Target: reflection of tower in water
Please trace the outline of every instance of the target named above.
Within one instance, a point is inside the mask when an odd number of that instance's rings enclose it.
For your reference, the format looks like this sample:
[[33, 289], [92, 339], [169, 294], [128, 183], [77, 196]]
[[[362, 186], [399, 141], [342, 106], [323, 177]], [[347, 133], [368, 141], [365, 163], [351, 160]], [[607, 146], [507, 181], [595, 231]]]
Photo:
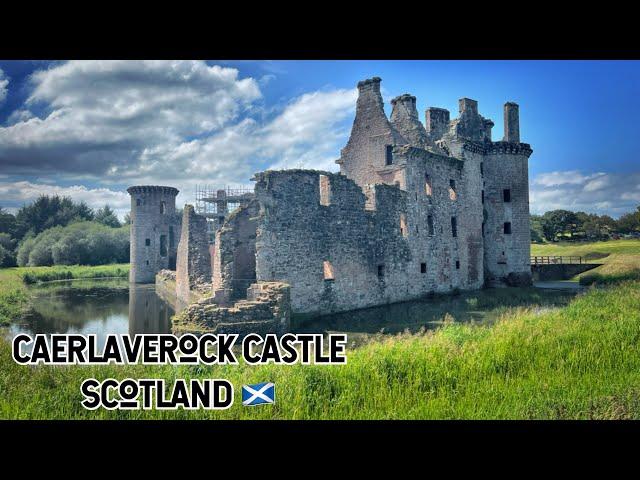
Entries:
[[129, 335], [157, 333], [171, 333], [171, 318], [174, 314], [173, 308], [159, 297], [156, 293], [154, 285], [138, 285], [131, 283], [129, 290]]

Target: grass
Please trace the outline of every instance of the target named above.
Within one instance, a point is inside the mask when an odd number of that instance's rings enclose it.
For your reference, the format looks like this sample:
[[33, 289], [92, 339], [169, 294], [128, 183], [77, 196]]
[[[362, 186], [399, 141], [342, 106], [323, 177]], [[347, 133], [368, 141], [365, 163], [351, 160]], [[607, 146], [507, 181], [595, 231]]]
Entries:
[[531, 255], [544, 256], [549, 255], [582, 256], [585, 260], [604, 264], [597, 268], [581, 274], [576, 277], [582, 285], [615, 283], [640, 277], [640, 239], [626, 239], [624, 240], [614, 240], [603, 242], [577, 243], [573, 242], [562, 242], [550, 244], [531, 244]]
[[[63, 419], [92, 418], [115, 419], [186, 418], [273, 419], [639, 419], [640, 413], [640, 280], [632, 280], [600, 288], [591, 288], [563, 308], [543, 310], [521, 308], [508, 311], [493, 325], [448, 324], [436, 331], [387, 337], [348, 352], [348, 364], [333, 366], [250, 366], [243, 364], [236, 366], [51, 366], [25, 367], [13, 363], [8, 342], [0, 342], [0, 418]], [[170, 384], [177, 378], [225, 378], [233, 382], [236, 392], [235, 404], [226, 411], [86, 411], [81, 406], [80, 382], [88, 378], [165, 378]], [[242, 407], [239, 397], [241, 384], [274, 381], [277, 391], [276, 405], [251, 408]]]
[[43, 282], [59, 280], [119, 277], [128, 277], [129, 264], [112, 264], [114, 265], [90, 266], [64, 266], [42, 267], [21, 267], [0, 269], [0, 325], [6, 325], [20, 317], [21, 313], [29, 306], [30, 295], [25, 285]]
[[[9, 342], [0, 341], [0, 418], [59, 419], [98, 418], [102, 419], [199, 418], [237, 419], [640, 419], [640, 273], [628, 273], [626, 280], [620, 281], [622, 259], [628, 255], [630, 264], [639, 264], [638, 253], [616, 249], [602, 252], [600, 244], [574, 246], [584, 252], [608, 253], [598, 285], [577, 296], [565, 307], [548, 309], [528, 308], [509, 309], [491, 325], [448, 323], [438, 330], [409, 335], [383, 336], [359, 348], [348, 350], [348, 364], [332, 366], [295, 365], [233, 366], [21, 366], [12, 361]], [[81, 407], [80, 383], [88, 378], [165, 378], [170, 384], [177, 378], [226, 378], [233, 383], [236, 393], [234, 405], [226, 411], [110, 411], [106, 410], [88, 411]], [[274, 381], [278, 399], [275, 405], [248, 408], [241, 405], [240, 395], [241, 384]], [[640, 248], [640, 242], [636, 242], [621, 249]], [[562, 255], [577, 255], [568, 248]]]

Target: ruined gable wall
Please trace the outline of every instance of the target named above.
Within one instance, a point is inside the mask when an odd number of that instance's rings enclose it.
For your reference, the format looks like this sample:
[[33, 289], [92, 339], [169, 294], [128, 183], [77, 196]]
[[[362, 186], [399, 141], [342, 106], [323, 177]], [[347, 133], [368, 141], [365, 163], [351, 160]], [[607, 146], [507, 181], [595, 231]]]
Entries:
[[376, 170], [385, 166], [386, 152], [386, 145], [400, 145], [409, 143], [402, 136], [391, 124], [385, 115], [380, 88], [380, 79], [376, 77], [358, 83], [359, 95], [357, 102], [355, 118], [347, 145], [341, 150], [341, 157], [339, 161], [341, 172], [361, 186], [380, 182]]
[[176, 262], [176, 294], [181, 301], [189, 302], [191, 291], [199, 285], [211, 283], [212, 276], [208, 240], [206, 218], [196, 214], [192, 205], [185, 205], [184, 209]]
[[[450, 177], [461, 183], [463, 163], [422, 151], [422, 167], [412, 160], [412, 178], [423, 178], [428, 161], [435, 187], [433, 196], [428, 198], [417, 180], [407, 186], [407, 192], [393, 186], [379, 184], [374, 187], [376, 211], [365, 210], [365, 196], [357, 185], [342, 175], [304, 170], [263, 172], [257, 175], [256, 195], [261, 207], [260, 221], [257, 233], [257, 280], [262, 281], [282, 281], [291, 285], [292, 310], [297, 313], [330, 313], [418, 298], [432, 292], [445, 292], [455, 288], [478, 288], [482, 282], [482, 274], [477, 281], [468, 281], [466, 253], [458, 247], [463, 238], [464, 222], [458, 223], [458, 239], [452, 238], [450, 216], [462, 207], [449, 199], [448, 187]], [[320, 205], [320, 174], [329, 177], [331, 193], [330, 206]], [[324, 261], [330, 262], [334, 279], [325, 280]], [[427, 215], [434, 217], [434, 235], [428, 235]], [[455, 260], [461, 261], [461, 269], [455, 269]], [[421, 263], [426, 264], [426, 272], [422, 272]], [[379, 277], [379, 265], [383, 270]]]

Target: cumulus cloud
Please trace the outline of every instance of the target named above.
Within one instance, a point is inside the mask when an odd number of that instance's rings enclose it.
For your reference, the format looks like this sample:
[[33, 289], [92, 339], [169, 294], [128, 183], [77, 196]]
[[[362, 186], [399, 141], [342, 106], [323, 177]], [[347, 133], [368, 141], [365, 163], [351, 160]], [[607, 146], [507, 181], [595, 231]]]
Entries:
[[356, 90], [333, 90], [307, 93], [274, 110], [262, 107], [260, 85], [271, 79], [240, 78], [237, 70], [195, 61], [70, 61], [34, 73], [31, 78], [32, 91], [26, 103], [11, 114], [4, 127], [0, 127], [0, 172], [14, 175], [58, 173], [97, 179], [108, 184], [124, 184], [169, 181], [188, 184], [194, 179], [216, 183], [246, 183], [254, 172], [265, 168], [300, 167], [331, 169], [349, 130], [346, 120], [354, 110]]
[[558, 172], [543, 173], [535, 177], [530, 188], [530, 198], [531, 212], [541, 214], [547, 211], [557, 209], [567, 209], [575, 211], [583, 211], [591, 213], [606, 214], [616, 217], [634, 210], [640, 201], [640, 172], [634, 172], [625, 174], [603, 173], [584, 174], [578, 171], [556, 171]]
[[0, 198], [4, 203], [3, 208], [7, 203], [15, 205], [10, 209], [15, 210], [17, 205], [27, 204], [38, 198], [41, 195], [51, 195], [68, 196], [77, 202], [83, 201], [93, 208], [99, 208], [107, 204], [111, 206], [119, 215], [122, 218], [124, 214], [130, 210], [130, 196], [124, 191], [117, 191], [106, 188], [88, 188], [82, 185], [76, 185], [64, 187], [47, 183], [37, 183], [26, 181], [11, 182], [3, 181], [0, 184]]
[[[48, 69], [34, 72], [30, 80], [33, 90], [21, 111], [10, 116], [9, 125], [0, 129], [0, 159], [4, 169], [10, 169], [14, 173], [48, 170], [59, 172], [83, 172], [96, 175], [107, 174], [113, 176], [141, 168], [141, 154], [146, 148], [178, 146], [187, 138], [211, 134], [225, 127], [262, 95], [256, 81], [250, 78], [240, 79], [237, 70], [196, 61], [71, 61]], [[32, 113], [38, 109], [45, 112], [39, 116]]]
[[9, 80], [4, 73], [2, 69], [0, 69], [0, 104], [2, 104], [6, 98], [8, 92], [8, 88]]

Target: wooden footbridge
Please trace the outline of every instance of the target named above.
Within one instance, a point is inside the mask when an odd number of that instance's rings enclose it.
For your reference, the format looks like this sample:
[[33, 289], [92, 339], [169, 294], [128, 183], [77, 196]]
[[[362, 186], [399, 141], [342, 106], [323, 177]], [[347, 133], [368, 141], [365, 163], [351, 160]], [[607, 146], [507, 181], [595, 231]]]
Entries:
[[573, 278], [574, 276], [602, 265], [601, 263], [591, 263], [587, 261], [581, 256], [530, 256], [530, 262], [534, 281], [565, 280]]

